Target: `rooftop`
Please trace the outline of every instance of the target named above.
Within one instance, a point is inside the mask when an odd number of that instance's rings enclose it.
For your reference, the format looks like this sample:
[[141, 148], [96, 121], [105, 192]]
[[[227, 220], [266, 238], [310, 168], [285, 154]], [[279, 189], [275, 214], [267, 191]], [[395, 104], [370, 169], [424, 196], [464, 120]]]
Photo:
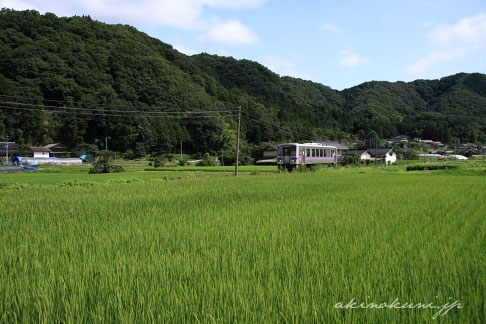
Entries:
[[36, 152], [51, 152], [51, 150], [49, 148], [45, 147], [30, 147], [31, 151]]
[[392, 148], [381, 148], [379, 149], [368, 149], [368, 152], [373, 156], [377, 156], [384, 155], [390, 151], [394, 149]]

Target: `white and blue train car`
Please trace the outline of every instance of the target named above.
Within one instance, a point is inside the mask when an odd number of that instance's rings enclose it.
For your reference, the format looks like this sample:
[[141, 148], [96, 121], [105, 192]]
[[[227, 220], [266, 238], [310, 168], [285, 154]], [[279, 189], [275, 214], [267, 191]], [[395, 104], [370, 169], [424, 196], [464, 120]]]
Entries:
[[336, 165], [338, 161], [337, 148], [334, 146], [329, 146], [317, 143], [306, 143], [302, 144], [296, 143], [289, 143], [285, 144], [281, 144], [277, 146], [277, 164], [280, 169], [285, 169], [292, 170], [296, 168], [300, 165], [303, 165], [309, 168], [313, 165], [320, 164]]

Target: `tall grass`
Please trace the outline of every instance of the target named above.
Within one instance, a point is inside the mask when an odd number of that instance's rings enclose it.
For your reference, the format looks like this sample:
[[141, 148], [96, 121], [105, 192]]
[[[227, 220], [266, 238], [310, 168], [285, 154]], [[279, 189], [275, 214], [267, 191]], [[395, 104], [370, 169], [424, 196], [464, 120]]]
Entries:
[[[483, 323], [485, 316], [486, 216], [485, 178], [434, 174], [323, 172], [319, 173], [264, 175], [241, 177], [218, 177], [185, 181], [114, 183], [108, 185], [31, 187], [21, 191], [2, 191], [0, 197], [0, 323], [234, 323]], [[335, 309], [337, 302], [348, 303], [353, 297], [358, 301], [391, 302], [396, 298], [403, 302], [444, 304], [452, 298], [461, 302], [463, 308], [453, 310], [434, 321], [431, 316], [437, 311], [428, 309]]]

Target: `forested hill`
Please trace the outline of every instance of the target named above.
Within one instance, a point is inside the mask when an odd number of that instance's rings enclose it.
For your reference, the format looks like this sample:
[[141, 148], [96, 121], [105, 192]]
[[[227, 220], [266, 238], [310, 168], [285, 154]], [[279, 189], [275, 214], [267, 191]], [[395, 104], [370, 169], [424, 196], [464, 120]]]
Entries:
[[350, 139], [357, 134], [363, 138], [373, 130], [383, 138], [404, 134], [448, 142], [456, 134], [465, 142], [486, 142], [486, 75], [462, 73], [436, 80], [418, 80], [410, 83], [368, 82], [343, 91], [337, 91], [317, 83], [279, 76], [258, 63], [204, 54], [189, 56], [180, 53], [168, 45], [129, 26], [104, 24], [87, 17], [59, 18], [53, 14], [41, 15], [34, 11], [15, 11], [3, 9], [0, 16], [0, 141], [8, 133], [11, 139], [23, 145], [40, 145], [52, 142], [61, 142], [73, 149], [101, 142], [108, 136], [111, 149], [123, 152], [131, 150], [140, 155], [146, 152], [171, 152], [182, 139], [186, 152], [220, 151], [224, 145], [229, 159], [234, 141], [235, 109], [241, 105], [243, 140], [247, 148], [264, 142], [319, 139]]

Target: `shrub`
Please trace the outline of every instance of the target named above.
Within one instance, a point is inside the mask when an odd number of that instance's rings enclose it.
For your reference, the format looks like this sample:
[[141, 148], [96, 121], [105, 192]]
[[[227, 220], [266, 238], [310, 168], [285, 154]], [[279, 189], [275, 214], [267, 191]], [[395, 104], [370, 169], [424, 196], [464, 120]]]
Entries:
[[110, 173], [114, 173], [123, 172], [125, 171], [123, 167], [114, 164], [113, 155], [113, 151], [104, 150], [100, 151], [95, 163], [94, 163], [93, 167], [89, 170], [89, 174]]
[[214, 157], [210, 156], [209, 153], [205, 153], [205, 154], [202, 159], [197, 165], [200, 166], [216, 166], [216, 159], [215, 161]]
[[415, 171], [434, 170], [442, 170], [451, 169], [455, 169], [459, 166], [453, 165], [411, 165], [413, 166], [408, 166], [406, 167], [406, 171]]
[[307, 170], [307, 169], [306, 165], [300, 164], [299, 164], [297, 168], [298, 171], [301, 172], [306, 172]]
[[74, 179], [75, 180], [65, 181], [60, 184], [61, 187], [88, 187], [93, 186], [96, 184], [92, 182], [91, 182]]
[[30, 185], [26, 183], [14, 183], [8, 184], [0, 183], [0, 189], [5, 190], [16, 190], [21, 191], [19, 190], [30, 188]]
[[111, 179], [106, 183], [113, 184], [127, 184], [137, 182], [141, 182], [142, 180], [137, 178], [131, 177], [127, 177], [129, 178], [117, 178]]
[[178, 163], [179, 166], [185, 166], [187, 163], [187, 159], [185, 158], [179, 158]]

